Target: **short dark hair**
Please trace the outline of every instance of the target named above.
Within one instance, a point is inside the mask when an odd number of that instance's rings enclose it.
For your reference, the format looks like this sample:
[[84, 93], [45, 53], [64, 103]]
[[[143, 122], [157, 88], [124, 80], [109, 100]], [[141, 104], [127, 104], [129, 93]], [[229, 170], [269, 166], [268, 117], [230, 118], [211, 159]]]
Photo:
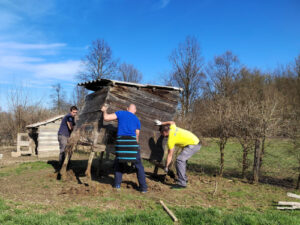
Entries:
[[170, 125], [161, 125], [159, 128], [160, 133], [161, 132], [165, 131], [169, 131], [170, 129]]
[[79, 109], [75, 106], [71, 106], [70, 109], [71, 113], [73, 110], [77, 110]]

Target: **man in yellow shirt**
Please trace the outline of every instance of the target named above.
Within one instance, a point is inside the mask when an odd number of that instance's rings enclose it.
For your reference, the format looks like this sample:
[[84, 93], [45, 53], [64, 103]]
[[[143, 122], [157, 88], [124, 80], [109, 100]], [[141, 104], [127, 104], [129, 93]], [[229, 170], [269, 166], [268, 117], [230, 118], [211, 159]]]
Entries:
[[163, 137], [168, 137], [168, 154], [165, 169], [166, 172], [168, 172], [168, 168], [172, 160], [172, 157], [176, 146], [183, 148], [183, 150], [176, 160], [176, 166], [178, 178], [177, 186], [174, 188], [184, 188], [187, 186], [186, 165], [186, 161], [193, 155], [200, 150], [201, 146], [198, 137], [191, 132], [181, 128], [177, 127], [174, 121], [170, 121], [162, 122], [158, 120], [154, 120], [156, 125], [160, 126], [160, 131]]

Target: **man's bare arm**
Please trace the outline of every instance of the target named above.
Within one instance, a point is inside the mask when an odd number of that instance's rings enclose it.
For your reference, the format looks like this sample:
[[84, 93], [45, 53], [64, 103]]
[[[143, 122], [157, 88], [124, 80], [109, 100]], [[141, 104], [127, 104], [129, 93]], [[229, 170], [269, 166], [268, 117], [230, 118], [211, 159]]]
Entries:
[[161, 125], [171, 125], [176, 123], [173, 121], [164, 121], [166, 122], [161, 122]]
[[168, 170], [168, 168], [172, 160], [173, 155], [174, 151], [174, 147], [173, 149], [169, 149], [168, 152], [168, 154], [166, 162], [166, 170]]
[[102, 106], [101, 110], [103, 113], [104, 122], [105, 121], [110, 121], [117, 120], [117, 115], [115, 113], [109, 114], [107, 112], [107, 108], [109, 107], [105, 106]]
[[136, 138], [137, 142], [139, 142], [139, 138], [140, 130], [137, 129], [136, 132]]

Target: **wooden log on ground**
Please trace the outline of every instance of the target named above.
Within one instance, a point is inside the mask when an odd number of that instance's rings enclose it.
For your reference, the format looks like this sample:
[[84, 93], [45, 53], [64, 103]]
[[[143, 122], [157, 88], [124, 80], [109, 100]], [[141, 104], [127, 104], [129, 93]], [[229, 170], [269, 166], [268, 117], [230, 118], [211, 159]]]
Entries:
[[300, 199], [300, 195], [295, 194], [291, 193], [288, 192], [287, 195], [288, 197], [297, 198], [295, 199]]
[[300, 207], [300, 202], [292, 202], [280, 201], [279, 200], [278, 205], [291, 206], [296, 206]]
[[177, 218], [170, 209], [166, 206], [162, 200], [160, 200], [160, 204], [161, 204], [168, 214], [172, 219], [174, 222], [178, 222], [178, 219]]
[[290, 207], [277, 207], [278, 210], [291, 210], [300, 209], [300, 207], [296, 206], [292, 206]]

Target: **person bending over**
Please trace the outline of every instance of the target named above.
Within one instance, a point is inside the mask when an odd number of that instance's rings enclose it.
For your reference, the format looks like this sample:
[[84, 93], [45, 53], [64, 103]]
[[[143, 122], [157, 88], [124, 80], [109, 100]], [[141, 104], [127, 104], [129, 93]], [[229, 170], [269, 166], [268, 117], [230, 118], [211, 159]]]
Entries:
[[184, 149], [177, 158], [176, 161], [176, 167], [178, 179], [177, 185], [172, 188], [186, 188], [188, 180], [186, 174], [186, 164], [187, 160], [193, 156], [196, 152], [200, 150], [201, 146], [198, 137], [191, 132], [187, 130], [177, 127], [174, 121], [170, 121], [162, 122], [158, 120], [155, 120], [155, 124], [160, 127], [161, 136], [168, 137], [168, 153], [165, 168], [165, 172], [168, 172], [168, 168], [172, 160], [173, 154], [176, 146]]

